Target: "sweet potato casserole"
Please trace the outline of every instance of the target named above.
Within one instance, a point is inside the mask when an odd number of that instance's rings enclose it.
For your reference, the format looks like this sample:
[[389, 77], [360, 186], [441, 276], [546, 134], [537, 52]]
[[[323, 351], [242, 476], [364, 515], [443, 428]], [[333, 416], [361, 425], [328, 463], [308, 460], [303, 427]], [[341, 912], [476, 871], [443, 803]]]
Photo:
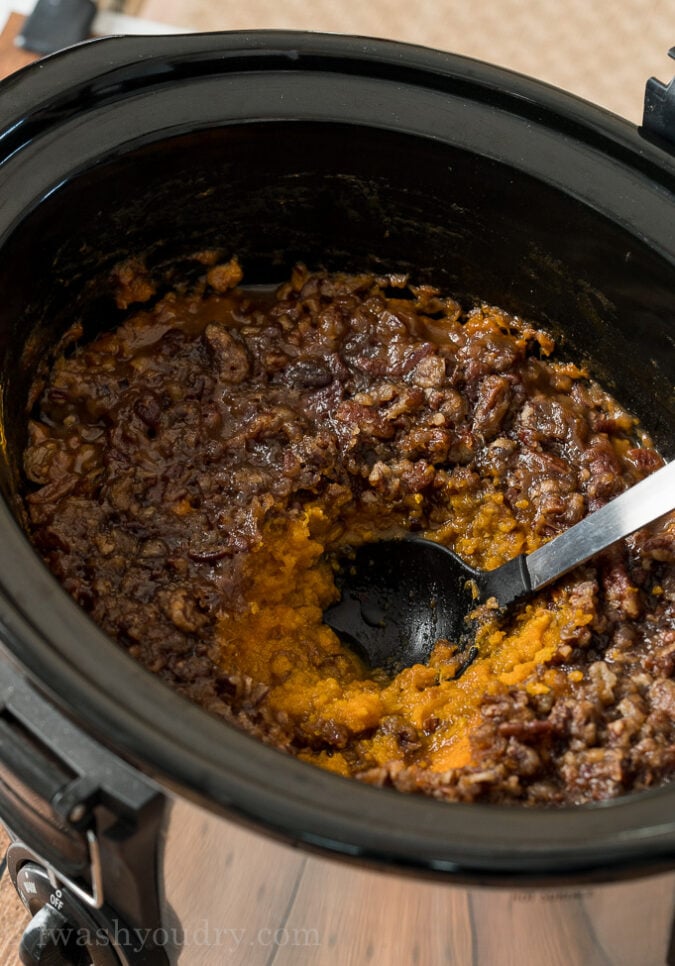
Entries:
[[448, 800], [544, 804], [584, 803], [666, 782], [675, 767], [675, 524], [671, 518], [642, 531], [504, 615], [487, 611], [476, 630], [477, 657], [460, 676], [463, 656], [454, 641], [439, 640], [428, 663], [391, 673], [366, 666], [322, 621], [323, 610], [335, 599], [335, 555], [364, 541], [414, 531], [442, 541], [472, 565], [490, 569], [547, 541], [651, 472], [663, 462], [636, 421], [581, 366], [557, 357], [551, 334], [490, 304], [462, 307], [454, 299], [404, 277], [313, 273], [301, 266], [274, 292], [243, 288], [240, 264], [203, 252], [199, 279], [159, 292], [140, 261], [130, 260], [116, 269], [116, 302], [128, 312], [120, 327], [85, 341], [78, 319], [33, 384], [25, 461], [27, 505], [33, 542], [66, 590], [129, 654], [183, 695], [269, 744], [338, 774]]

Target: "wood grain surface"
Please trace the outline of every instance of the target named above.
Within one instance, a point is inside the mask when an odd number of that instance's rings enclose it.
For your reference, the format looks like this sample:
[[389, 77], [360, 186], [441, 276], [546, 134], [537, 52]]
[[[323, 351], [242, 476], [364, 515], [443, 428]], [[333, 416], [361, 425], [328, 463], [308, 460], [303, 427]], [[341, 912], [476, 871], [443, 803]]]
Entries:
[[16, 14], [11, 14], [0, 37], [0, 77], [4, 77], [25, 66], [37, 58], [33, 54], [26, 52], [14, 44], [24, 18]]
[[0, 867], [3, 871], [0, 877], [0, 966], [20, 966], [17, 952], [22, 933], [28, 921], [28, 915], [17, 895], [4, 865], [4, 857], [9, 841], [4, 829], [0, 825]]

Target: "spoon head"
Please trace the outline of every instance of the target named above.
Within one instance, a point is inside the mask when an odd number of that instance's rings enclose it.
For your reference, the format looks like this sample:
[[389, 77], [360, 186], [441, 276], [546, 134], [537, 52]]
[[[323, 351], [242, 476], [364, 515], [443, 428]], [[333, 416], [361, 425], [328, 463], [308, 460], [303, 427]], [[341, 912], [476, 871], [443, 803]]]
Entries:
[[363, 657], [369, 665], [393, 672], [428, 660], [434, 646], [441, 638], [462, 645], [467, 637], [466, 616], [475, 604], [471, 583], [478, 574], [445, 547], [427, 540], [413, 538], [364, 544], [344, 560], [335, 580], [342, 594], [340, 601], [325, 611], [324, 620], [344, 642]]

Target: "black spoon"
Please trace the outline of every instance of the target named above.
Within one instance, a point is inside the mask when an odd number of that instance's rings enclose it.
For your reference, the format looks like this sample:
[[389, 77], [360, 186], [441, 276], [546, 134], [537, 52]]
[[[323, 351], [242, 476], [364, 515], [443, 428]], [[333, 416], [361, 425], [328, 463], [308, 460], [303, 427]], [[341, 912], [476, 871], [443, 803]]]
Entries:
[[[480, 603], [494, 597], [500, 607], [543, 588], [609, 546], [675, 508], [675, 460], [654, 473], [529, 555], [522, 555], [493, 570], [483, 571], [471, 568], [446, 547], [422, 537], [388, 540], [361, 545], [343, 564], [336, 579], [342, 600], [325, 610], [324, 620], [344, 642], [362, 654], [371, 666], [395, 670], [427, 661], [434, 645], [441, 638], [465, 645], [470, 637], [467, 615]], [[475, 656], [470, 650], [466, 661]]]

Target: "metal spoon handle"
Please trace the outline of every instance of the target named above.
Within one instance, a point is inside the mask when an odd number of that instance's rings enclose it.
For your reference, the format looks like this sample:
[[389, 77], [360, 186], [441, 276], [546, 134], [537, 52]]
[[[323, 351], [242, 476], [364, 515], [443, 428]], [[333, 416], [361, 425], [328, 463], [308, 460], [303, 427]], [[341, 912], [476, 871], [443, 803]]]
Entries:
[[532, 590], [538, 590], [589, 559], [598, 552], [662, 516], [675, 508], [675, 460], [647, 477], [601, 508], [523, 559], [529, 575]]

